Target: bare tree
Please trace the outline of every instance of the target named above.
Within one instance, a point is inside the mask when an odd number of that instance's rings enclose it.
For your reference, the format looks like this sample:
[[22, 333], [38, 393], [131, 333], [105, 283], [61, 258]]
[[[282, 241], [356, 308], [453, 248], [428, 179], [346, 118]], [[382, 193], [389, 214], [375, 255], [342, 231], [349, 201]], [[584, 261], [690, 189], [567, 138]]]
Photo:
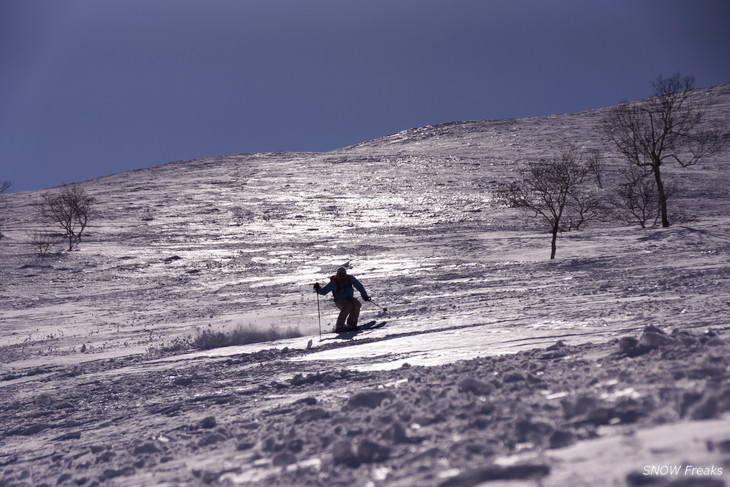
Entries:
[[521, 208], [534, 213], [535, 217], [541, 218], [548, 226], [552, 235], [550, 259], [554, 259], [556, 254], [557, 238], [559, 232], [572, 228], [578, 229], [583, 222], [594, 216], [594, 212], [598, 207], [597, 193], [592, 191], [587, 164], [581, 161], [580, 155], [575, 147], [568, 147], [559, 157], [529, 163], [520, 170], [521, 180], [512, 182], [499, 190], [497, 194], [499, 199], [514, 208]]
[[[0, 182], [0, 196], [4, 193], [9, 190], [12, 185], [11, 181], [5, 180], [7, 181]], [[1, 224], [4, 217], [5, 211], [5, 202], [0, 197], [0, 222]], [[0, 240], [5, 237], [0, 228]]]
[[30, 242], [32, 246], [36, 248], [40, 257], [44, 257], [48, 254], [50, 247], [53, 242], [53, 237], [48, 233], [35, 230], [36, 231], [31, 231], [27, 234]]
[[86, 194], [82, 186], [74, 184], [72, 185], [64, 185], [58, 193], [47, 193], [43, 195], [39, 211], [42, 216], [53, 221], [64, 231], [68, 240], [68, 251], [73, 250], [74, 245], [78, 244], [91, 216], [91, 210], [94, 198]]
[[705, 120], [707, 105], [691, 97], [695, 80], [691, 77], [683, 77], [678, 73], [669, 78], [658, 77], [652, 84], [654, 91], [654, 97], [638, 103], [623, 103], [611, 110], [605, 119], [603, 125], [604, 132], [630, 164], [646, 169], [653, 175], [657, 193], [659, 210], [663, 227], [668, 227], [667, 198], [662, 173], [662, 167], [665, 162], [673, 161], [685, 167], [696, 164], [706, 157], [723, 150], [723, 128], [710, 126]]
[[650, 219], [659, 217], [659, 210], [657, 196], [656, 185], [651, 172], [636, 166], [628, 166], [627, 170], [621, 173], [623, 179], [618, 185], [612, 198], [611, 203], [617, 211], [619, 219], [638, 223], [642, 228], [646, 228], [646, 224]]
[[603, 189], [604, 179], [604, 172], [605, 162], [601, 152], [597, 149], [589, 149], [586, 153], [586, 165], [589, 172], [595, 179], [598, 188]]

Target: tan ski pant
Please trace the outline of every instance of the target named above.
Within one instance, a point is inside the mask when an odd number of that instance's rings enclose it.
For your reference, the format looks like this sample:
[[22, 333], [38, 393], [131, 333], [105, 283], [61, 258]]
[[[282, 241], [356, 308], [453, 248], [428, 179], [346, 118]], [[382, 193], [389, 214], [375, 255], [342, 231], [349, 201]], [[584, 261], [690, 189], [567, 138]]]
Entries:
[[356, 325], [358, 320], [359, 314], [362, 304], [355, 298], [348, 299], [339, 299], [335, 300], [335, 304], [340, 311], [339, 315], [336, 322], [336, 328], [344, 325], [346, 320], [348, 325]]

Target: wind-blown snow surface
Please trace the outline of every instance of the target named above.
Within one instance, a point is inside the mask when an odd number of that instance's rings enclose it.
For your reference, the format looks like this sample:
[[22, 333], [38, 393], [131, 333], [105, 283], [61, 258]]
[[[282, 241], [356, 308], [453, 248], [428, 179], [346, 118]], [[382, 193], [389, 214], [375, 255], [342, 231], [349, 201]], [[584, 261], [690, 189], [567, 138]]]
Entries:
[[[514, 454], [539, 454], [546, 445], [529, 433], [541, 429], [503, 404], [501, 415], [474, 412], [497, 389], [505, 404], [536, 392], [489, 382], [515, 369], [549, 397], [541, 409], [589, 395], [599, 403], [621, 384], [587, 394], [585, 381], [626, 381], [635, 361], [643, 360], [643, 380], [656, 373], [668, 388], [675, 375], [651, 367], [659, 353], [616, 359], [616, 377], [586, 365], [619, 349], [611, 339], [638, 334], [646, 325], [691, 332], [697, 338], [710, 326], [723, 338], [729, 324], [730, 162], [726, 152], [692, 168], [666, 167], [666, 177], [684, 188], [669, 204], [691, 218], [668, 229], [642, 230], [636, 227], [602, 223], [558, 237], [558, 259], [549, 262], [549, 237], [527, 216], [498, 206], [492, 196], [497, 184], [514, 177], [517, 161], [553, 155], [568, 143], [606, 153], [610, 178], [619, 162], [597, 130], [605, 109], [543, 118], [455, 123], [415, 129], [328, 153], [247, 154], [173, 163], [85, 182], [85, 189], [96, 198], [97, 213], [78, 251], [35, 257], [26, 232], [42, 225], [33, 219], [39, 192], [8, 195], [1, 250], [0, 368], [4, 426], [0, 432], [0, 465], [7, 471], [0, 481], [12, 485], [109, 483], [116, 485], [352, 483], [359, 485], [471, 485], [491, 479], [488, 473], [469, 477], [464, 462], [472, 458], [478, 467], [514, 461]], [[377, 320], [382, 326], [345, 339], [319, 335], [316, 297], [310, 287], [347, 262], [378, 304], [365, 303], [361, 321]], [[240, 327], [300, 332], [302, 337], [160, 358], [148, 353], [200, 329], [229, 330]], [[585, 459], [530, 458], [536, 469], [520, 471], [523, 482], [559, 482], [571, 465], [594, 472], [594, 478], [625, 480], [628, 471], [640, 471], [654, 455], [652, 448], [607, 473]], [[677, 400], [677, 410], [658, 418], [646, 408], [659, 406], [644, 389], [627, 393], [649, 425], [686, 419], [692, 403], [704, 401], [704, 381], [690, 386], [697, 398]], [[727, 383], [727, 364], [711, 360], [722, 349], [693, 337], [694, 354], [672, 359], [674, 368], [706, 359], [723, 371], [699, 377]], [[727, 124], [730, 114], [730, 84], [698, 91], [696, 97], [713, 96], [711, 116]], [[371, 414], [335, 414], [363, 388], [386, 393], [362, 399], [378, 403]], [[730, 439], [730, 429], [719, 400], [712, 429], [712, 443]], [[560, 340], [569, 348], [546, 367], [532, 354]], [[336, 311], [327, 299], [320, 299], [324, 332], [331, 330]], [[464, 392], [463, 378], [477, 374], [466, 401], [449, 399], [452, 389]], [[613, 433], [566, 429], [573, 442]], [[429, 421], [413, 421], [412, 405], [421, 401]], [[514, 437], [476, 441], [504, 428]], [[617, 428], [630, 421], [619, 413], [607, 419]], [[689, 448], [687, 434], [665, 448]], [[490, 362], [494, 356], [517, 353], [513, 362]], [[556, 383], [534, 375], [555, 373]], [[403, 383], [415, 394], [397, 395]], [[520, 438], [520, 420], [531, 425]], [[564, 370], [582, 368], [572, 380]], [[552, 417], [550, 434], [561, 429]], [[348, 440], [356, 451], [347, 458]]]

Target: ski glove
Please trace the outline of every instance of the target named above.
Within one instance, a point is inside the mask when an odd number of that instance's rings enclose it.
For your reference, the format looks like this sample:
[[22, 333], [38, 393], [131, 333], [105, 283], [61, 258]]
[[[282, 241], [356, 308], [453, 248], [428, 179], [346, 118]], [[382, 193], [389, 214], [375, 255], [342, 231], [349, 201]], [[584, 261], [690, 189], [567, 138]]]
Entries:
[[315, 283], [313, 286], [313, 287], [315, 291], [319, 291], [321, 287], [319, 283]]
[[371, 301], [371, 299], [368, 295], [367, 297], [362, 298], [366, 301]]

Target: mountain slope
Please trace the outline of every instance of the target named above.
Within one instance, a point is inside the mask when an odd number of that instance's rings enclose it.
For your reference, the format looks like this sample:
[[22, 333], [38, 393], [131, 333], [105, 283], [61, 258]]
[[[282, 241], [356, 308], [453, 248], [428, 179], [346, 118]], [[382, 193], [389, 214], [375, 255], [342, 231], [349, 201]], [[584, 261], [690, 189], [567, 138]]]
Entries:
[[[199, 326], [297, 327], [307, 335], [317, 331], [310, 285], [351, 259], [354, 273], [364, 278], [374, 295], [396, 304], [405, 321], [443, 321], [457, 325], [485, 319], [484, 308], [500, 303], [499, 319], [510, 319], [542, 300], [534, 292], [555, 282], [554, 270], [576, 258], [648, 260], [646, 248], [670, 241], [683, 245], [723, 245], [722, 229], [729, 199], [730, 165], [726, 154], [710, 159], [703, 167], [667, 168], [667, 178], [680, 183], [686, 190], [670, 203], [710, 226], [698, 232], [676, 228], [663, 232], [659, 241], [632, 227], [618, 232], [604, 225], [560, 238], [557, 265], [545, 263], [547, 238], [521, 214], [500, 207], [492, 197], [496, 185], [513, 177], [516, 161], [547, 156], [569, 143], [605, 151], [609, 169], [619, 163], [600, 136], [598, 126], [606, 108], [587, 112], [532, 119], [454, 123], [403, 131], [387, 137], [327, 153], [248, 154], [179, 162], [88, 181], [84, 186], [96, 199], [97, 212], [79, 252], [59, 253], [39, 260], [28, 243], [27, 230], [38, 227], [32, 208], [39, 198], [37, 193], [12, 194], [2, 261], [3, 342], [54, 351], [57, 346], [64, 354], [75, 347], [106, 348], [122, 354], [141, 351], [154, 342], [189, 332]], [[730, 84], [697, 91], [697, 96], [713, 95], [712, 118], [729, 119]], [[511, 271], [513, 262], [535, 261], [524, 275], [500, 276]], [[632, 273], [593, 281], [580, 294], [599, 286], [595, 282], [629, 279]], [[498, 301], [506, 287], [524, 296], [504, 302]], [[664, 267], [666, 258], [661, 252], [647, 268]], [[579, 265], [589, 273], [609, 264]], [[448, 311], [458, 304], [467, 310]]]
[[[531, 119], [453, 123], [415, 129], [327, 153], [245, 154], [178, 162], [84, 182], [98, 210], [78, 251], [64, 252], [60, 242], [46, 258], [36, 257], [26, 232], [46, 227], [33, 218], [39, 192], [11, 194], [0, 254], [0, 485], [473, 485], [510, 478], [524, 485], [668, 485], [675, 480], [691, 482], [698, 476], [646, 478], [645, 466], [689, 463], [704, 468], [727, 463], [730, 407], [728, 345], [730, 289], [729, 160], [725, 153], [696, 168], [667, 170], [667, 176], [685, 187], [670, 203], [696, 218], [666, 229], [649, 230], [604, 223], [560, 236], [557, 260], [548, 262], [549, 236], [526, 216], [495, 204], [493, 190], [515, 175], [516, 162], [552, 155], [567, 143], [609, 151], [597, 132], [604, 110]], [[310, 288], [346, 262], [376, 300], [363, 306], [362, 321], [376, 320], [380, 327], [349, 337], [319, 336], [319, 309], [324, 333], [331, 331], [336, 311], [329, 299], [317, 298]], [[262, 343], [192, 351], [187, 335], [227, 333], [252, 329], [293, 337]], [[696, 92], [715, 94], [712, 117], [729, 121], [730, 84]], [[699, 473], [705, 485], [724, 485], [723, 476]], [[607, 153], [610, 172], [621, 162]]]

